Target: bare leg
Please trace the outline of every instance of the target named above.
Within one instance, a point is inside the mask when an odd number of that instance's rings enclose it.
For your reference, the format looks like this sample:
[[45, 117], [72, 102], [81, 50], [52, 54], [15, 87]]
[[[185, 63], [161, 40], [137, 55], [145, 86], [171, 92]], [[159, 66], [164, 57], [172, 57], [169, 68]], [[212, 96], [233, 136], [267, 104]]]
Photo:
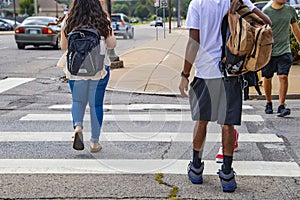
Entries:
[[264, 79], [263, 83], [266, 99], [267, 102], [272, 102], [271, 96], [272, 86], [272, 78], [267, 79], [267, 78], [264, 77]]
[[279, 97], [279, 105], [284, 105], [285, 101], [288, 88], [288, 76], [286, 75], [278, 75], [279, 80], [280, 82]]
[[235, 136], [233, 130], [234, 130], [234, 126], [232, 125], [223, 125], [222, 128], [222, 137], [223, 155], [226, 156], [233, 156], [235, 141]]
[[207, 127], [208, 122], [206, 121], [197, 121], [195, 124], [194, 128], [193, 143], [193, 149], [197, 151], [202, 151], [204, 147], [206, 135]]

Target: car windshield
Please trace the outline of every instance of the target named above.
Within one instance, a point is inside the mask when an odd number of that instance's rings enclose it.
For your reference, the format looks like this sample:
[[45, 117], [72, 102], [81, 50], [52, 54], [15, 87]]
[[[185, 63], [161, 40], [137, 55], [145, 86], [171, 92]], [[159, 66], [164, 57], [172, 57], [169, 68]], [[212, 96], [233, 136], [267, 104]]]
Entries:
[[120, 22], [121, 21], [121, 17], [119, 16], [112, 16], [111, 18], [112, 22]]
[[56, 19], [54, 18], [28, 18], [24, 20], [22, 24], [23, 25], [47, 25], [48, 23], [52, 23], [56, 21]]

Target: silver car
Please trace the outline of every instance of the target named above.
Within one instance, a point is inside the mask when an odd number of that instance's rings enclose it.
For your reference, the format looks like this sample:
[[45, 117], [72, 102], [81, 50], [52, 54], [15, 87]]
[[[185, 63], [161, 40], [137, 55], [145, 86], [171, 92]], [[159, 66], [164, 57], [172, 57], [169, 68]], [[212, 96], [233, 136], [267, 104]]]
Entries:
[[36, 16], [34, 17], [29, 17], [24, 20], [15, 30], [15, 40], [19, 49], [23, 49], [28, 45], [32, 45], [36, 47], [38, 47], [42, 45], [48, 45], [53, 46], [54, 49], [58, 49], [60, 48], [58, 38], [57, 36], [61, 29], [59, 26], [55, 25], [47, 25], [52, 23], [52, 24], [56, 22], [57, 18], [53, 17], [48, 17]]
[[123, 36], [124, 39], [130, 38], [128, 39], [133, 39], [134, 35], [134, 27], [131, 26], [129, 18], [124, 14], [122, 13], [116, 13], [111, 15], [112, 27], [115, 35], [118, 36]]

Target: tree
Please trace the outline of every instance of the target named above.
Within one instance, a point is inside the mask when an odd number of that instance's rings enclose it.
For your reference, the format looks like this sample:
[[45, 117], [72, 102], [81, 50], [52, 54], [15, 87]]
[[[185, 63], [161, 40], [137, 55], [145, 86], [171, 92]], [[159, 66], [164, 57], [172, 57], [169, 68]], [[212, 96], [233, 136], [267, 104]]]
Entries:
[[20, 2], [19, 0], [20, 12], [22, 14], [26, 14], [30, 16], [34, 13], [34, 1], [32, 0], [21, 0]]
[[145, 5], [140, 4], [136, 6], [134, 10], [134, 16], [136, 16], [142, 19], [148, 17], [149, 17], [150, 11]]
[[129, 10], [129, 6], [126, 4], [113, 4], [112, 8], [112, 12], [115, 13], [124, 13], [126, 15], [130, 15]]

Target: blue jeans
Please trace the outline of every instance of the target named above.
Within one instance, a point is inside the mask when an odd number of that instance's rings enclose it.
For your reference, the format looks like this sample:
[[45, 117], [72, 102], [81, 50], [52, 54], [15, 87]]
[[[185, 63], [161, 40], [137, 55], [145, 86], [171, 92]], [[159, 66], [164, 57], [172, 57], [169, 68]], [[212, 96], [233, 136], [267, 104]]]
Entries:
[[69, 80], [69, 85], [71, 90], [72, 96], [72, 111], [73, 125], [74, 127], [79, 126], [83, 127], [83, 120], [86, 108], [87, 103], [89, 103], [90, 111], [91, 133], [91, 137], [90, 141], [95, 143], [99, 141], [100, 133], [102, 125], [103, 119], [103, 106], [105, 90], [110, 76], [110, 72], [109, 67], [106, 66], [107, 74], [104, 79], [96, 80]]

